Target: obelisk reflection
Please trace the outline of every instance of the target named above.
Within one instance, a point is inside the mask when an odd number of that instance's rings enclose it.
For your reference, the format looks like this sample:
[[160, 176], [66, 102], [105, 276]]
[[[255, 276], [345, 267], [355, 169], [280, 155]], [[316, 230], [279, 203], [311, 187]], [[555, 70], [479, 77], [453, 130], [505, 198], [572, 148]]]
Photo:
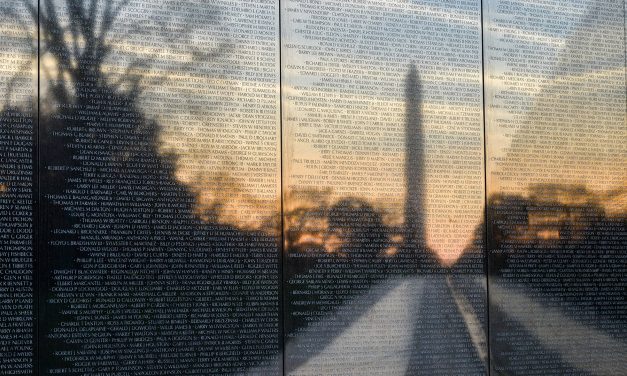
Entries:
[[414, 254], [419, 254], [418, 250], [425, 250], [424, 219], [424, 207], [423, 203], [424, 189], [424, 150], [421, 107], [422, 103], [420, 79], [415, 64], [412, 63], [405, 82], [406, 118], [405, 141], [405, 169], [406, 191], [404, 214], [405, 225], [404, 234], [406, 247]]

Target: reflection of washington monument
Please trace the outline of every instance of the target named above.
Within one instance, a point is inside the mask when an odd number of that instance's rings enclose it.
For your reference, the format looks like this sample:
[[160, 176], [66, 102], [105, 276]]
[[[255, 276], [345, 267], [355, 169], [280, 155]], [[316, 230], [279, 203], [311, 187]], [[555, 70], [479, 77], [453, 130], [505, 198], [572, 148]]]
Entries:
[[412, 63], [406, 79], [405, 91], [406, 109], [405, 152], [405, 166], [406, 194], [404, 211], [405, 221], [404, 237], [406, 246], [414, 252], [425, 248], [424, 221], [424, 207], [423, 203], [424, 185], [424, 149], [421, 113], [421, 86], [415, 64]]

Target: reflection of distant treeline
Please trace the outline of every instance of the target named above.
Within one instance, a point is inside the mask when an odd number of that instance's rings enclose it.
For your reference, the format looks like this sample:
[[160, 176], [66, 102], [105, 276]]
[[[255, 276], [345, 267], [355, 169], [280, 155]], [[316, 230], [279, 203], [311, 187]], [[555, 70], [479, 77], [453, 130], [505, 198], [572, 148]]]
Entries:
[[[321, 200], [305, 200], [302, 205], [285, 212], [286, 232], [285, 241], [287, 261], [285, 265], [286, 295], [289, 315], [286, 328], [289, 334], [300, 327], [306, 326], [310, 320], [338, 307], [347, 299], [360, 292], [367, 291], [371, 284], [385, 278], [391, 256], [385, 253], [390, 247], [390, 229], [384, 225], [381, 214], [364, 200], [355, 198], [344, 198], [329, 206], [328, 198], [317, 197]], [[316, 198], [320, 192], [309, 192], [309, 198]]]
[[[589, 191], [583, 186], [537, 185], [530, 188], [528, 195], [493, 194], [489, 197], [487, 215], [488, 220], [487, 237], [487, 246], [490, 251], [490, 263], [492, 270], [500, 270], [506, 267], [510, 257], [523, 254], [532, 249], [543, 250], [547, 252], [533, 252], [539, 260], [552, 253], [576, 249], [587, 250], [590, 255], [615, 249], [625, 242], [625, 228], [627, 221], [627, 213], [608, 215], [606, 211], [606, 203], [601, 196]], [[469, 257], [482, 252], [485, 242], [486, 233], [483, 222], [477, 228], [473, 243], [468, 246], [458, 264], [466, 264]]]
[[[539, 260], [556, 258], [555, 262], [564, 262], [577, 263], [582, 258], [602, 258], [603, 254], [610, 255], [625, 245], [625, 234], [626, 216], [608, 216], [599, 197], [583, 187], [573, 186], [540, 185], [531, 188], [528, 197], [509, 195], [495, 195], [490, 198], [488, 209], [488, 247], [494, 252], [491, 259], [493, 270], [499, 270], [506, 268], [511, 257], [518, 257], [522, 254], [533, 253], [533, 258]], [[617, 259], [611, 257], [605, 261], [608, 265]], [[530, 252], [536, 250], [543, 252]]]
[[342, 199], [330, 206], [327, 198], [320, 201], [307, 203], [285, 212], [286, 232], [286, 248], [292, 252], [303, 252], [313, 255], [317, 254], [332, 253], [348, 259], [375, 259], [394, 252], [394, 243], [390, 237], [392, 229], [384, 224], [381, 213], [374, 208], [363, 199], [353, 198]]
[[[383, 219], [383, 214], [364, 199], [352, 197], [340, 199], [330, 204], [330, 192], [307, 191], [298, 193], [299, 199], [292, 202], [300, 201], [301, 205], [294, 205], [284, 212], [285, 224], [285, 253], [289, 255], [297, 255], [300, 260], [290, 263], [287, 273], [291, 275], [305, 271], [315, 264], [318, 257], [334, 257], [340, 260], [345, 260], [355, 265], [382, 262], [387, 265], [398, 265], [397, 261], [402, 259], [408, 262], [407, 267], [415, 272], [423, 268], [432, 267], [435, 261], [430, 250], [420, 248], [415, 244], [408, 244], [404, 238], [404, 227], [400, 225], [388, 225]], [[292, 199], [288, 193], [288, 201]], [[410, 267], [408, 259], [412, 259]]]
[[[627, 213], [608, 215], [606, 211], [607, 203], [602, 196], [597, 195], [580, 186], [538, 185], [530, 188], [528, 195], [493, 195], [489, 198], [487, 216], [488, 220], [487, 235], [489, 273], [493, 281], [519, 287], [529, 292], [564, 302], [574, 315], [587, 314], [594, 324], [602, 321], [604, 317], [625, 320], [626, 316], [617, 317], [617, 309], [627, 287], [624, 268], [627, 264]], [[478, 229], [475, 242], [458, 262], [454, 270], [468, 269], [483, 253], [481, 246], [486, 235], [481, 224]]]
[[358, 198], [342, 198], [331, 204], [329, 192], [299, 192], [302, 204], [285, 211], [285, 261], [284, 268], [286, 303], [288, 311], [285, 328], [288, 335], [295, 335], [299, 329], [337, 309], [351, 299], [370, 290], [373, 285], [386, 279], [420, 273], [442, 272], [431, 251], [409, 243], [404, 238], [405, 233], [403, 226], [389, 226], [385, 224], [382, 214], [365, 200]]

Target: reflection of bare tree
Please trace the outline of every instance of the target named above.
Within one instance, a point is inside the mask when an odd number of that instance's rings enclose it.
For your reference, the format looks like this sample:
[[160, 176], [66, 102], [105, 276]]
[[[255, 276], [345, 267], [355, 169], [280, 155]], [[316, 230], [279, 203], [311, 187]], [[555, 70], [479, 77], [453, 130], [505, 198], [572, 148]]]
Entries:
[[[130, 55], [124, 74], [107, 73], [103, 67], [122, 40], [116, 39], [114, 32], [125, 9], [129, 4], [130, 0], [92, 0], [88, 1], [72, 0], [43, 0], [39, 9], [28, 0], [23, 0], [24, 4], [28, 9], [34, 22], [39, 20], [41, 35], [41, 45], [40, 58], [43, 62], [41, 66], [43, 79], [51, 83], [52, 96], [66, 103], [73, 95], [80, 95], [80, 88], [68, 86], [88, 81], [94, 84], [107, 85], [114, 89], [125, 87], [129, 98], [137, 98], [144, 87], [163, 83], [167, 78], [166, 72], [158, 75], [147, 75], [143, 74], [152, 68], [157, 59], [157, 52], [142, 51], [142, 54]], [[190, 37], [195, 23], [188, 22], [179, 27], [171, 27], [175, 13], [165, 10], [155, 21], [154, 27], [149, 27], [145, 23], [133, 23], [129, 29], [130, 35], [143, 35], [160, 29], [163, 36], [162, 47], [166, 49], [181, 48], [176, 43]], [[169, 68], [175, 70], [185, 70], [201, 61], [209, 60], [225, 51], [227, 44], [221, 44], [217, 49], [207, 51], [199, 46], [185, 45], [186, 51], [179, 51], [188, 54], [191, 58], [177, 64], [173, 62]], [[206, 14], [206, 23], [210, 25], [216, 22], [218, 10]], [[52, 68], [45, 61], [49, 55], [56, 61]]]
[[[175, 179], [176, 157], [160, 152], [160, 124], [146, 118], [138, 105], [138, 97], [145, 88], [167, 78], [159, 69], [151, 69], [151, 58], [129, 60], [127, 72], [111, 75], [107, 65], [119, 50], [118, 27], [130, 1], [62, 1], [42, 0], [39, 14], [27, 3], [34, 21], [40, 18], [42, 78], [44, 95], [41, 100], [49, 105], [40, 118], [40, 152], [43, 157], [40, 178], [42, 190], [41, 212], [46, 214], [42, 221], [41, 243], [46, 245], [46, 257], [41, 264], [41, 301], [45, 302], [46, 316], [41, 322], [42, 370], [68, 369], [75, 373], [81, 359], [91, 359], [85, 371], [126, 369], [120, 360], [128, 353], [136, 354], [134, 363], [143, 370], [157, 374], [217, 372], [226, 374], [238, 372], [235, 364], [215, 360], [238, 350], [238, 343], [244, 341], [258, 353], [238, 369], [266, 362], [268, 373], [276, 373], [277, 365], [273, 362], [278, 350], [278, 318], [274, 315], [278, 300], [278, 275], [276, 239], [256, 232], [246, 232], [200, 220], [195, 216], [194, 193]], [[95, 321], [118, 341], [107, 345], [106, 351], [93, 350], [94, 336], [88, 333], [74, 340], [63, 335], [65, 324], [85, 333], [92, 332]], [[188, 52], [191, 59], [170, 69], [182, 69], [224, 51], [219, 45], [213, 52], [203, 53], [192, 46]], [[174, 30], [164, 42], [175, 44], [174, 38], [185, 38], [192, 30], [191, 25], [172, 30], [166, 24], [171, 16], [165, 6], [163, 17], [165, 35]], [[163, 360], [169, 371], [154, 364], [153, 356], [166, 350], [176, 354], [175, 358]], [[220, 301], [221, 315], [211, 313], [207, 306]], [[228, 329], [217, 322], [225, 317], [234, 322]], [[258, 310], [243, 313], [243, 308], [253, 301]], [[215, 338], [220, 338], [230, 345], [216, 345]], [[85, 301], [80, 308], [66, 302]], [[209, 352], [214, 355], [204, 358], [194, 355]], [[106, 316], [108, 320], [93, 320], [96, 315]], [[150, 343], [140, 340], [140, 336], [151, 339]], [[94, 299], [81, 300], [87, 294]], [[136, 303], [143, 309], [132, 309]]]

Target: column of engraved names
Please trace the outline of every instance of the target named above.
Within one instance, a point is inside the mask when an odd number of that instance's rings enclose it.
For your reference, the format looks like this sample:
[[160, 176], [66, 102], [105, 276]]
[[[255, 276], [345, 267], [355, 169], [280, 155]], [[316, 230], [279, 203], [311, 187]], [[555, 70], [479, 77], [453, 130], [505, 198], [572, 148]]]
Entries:
[[285, 32], [284, 45], [286, 58], [285, 76], [289, 86], [286, 96], [287, 135], [293, 142], [286, 147], [299, 151], [285, 161], [288, 169], [288, 191], [310, 186], [333, 189], [337, 197], [368, 197], [376, 205], [384, 209], [390, 222], [399, 223], [402, 219], [403, 196], [388, 194], [404, 191], [406, 106], [405, 89], [411, 62], [415, 63], [422, 89], [425, 168], [428, 174], [425, 180], [438, 194], [428, 198], [427, 209], [433, 211], [430, 224], [432, 243], [447, 247], [459, 247], [466, 239], [449, 230], [449, 216], [464, 227], [474, 225], [472, 218], [481, 205], [481, 189], [469, 183], [481, 181], [481, 116], [480, 61], [476, 3], [462, 1], [440, 8], [428, 4], [420, 5], [401, 2], [385, 5], [375, 2], [360, 4], [344, 4], [325, 2], [317, 8], [307, 2], [295, 1], [286, 4], [289, 33]]
[[[419, 169], [424, 182], [418, 191], [424, 204], [423, 211], [409, 214], [426, 223], [428, 241], [443, 259], [454, 259], [478, 221], [482, 205], [482, 161], [479, 8], [476, 2], [459, 1], [442, 6], [435, 3], [415, 4], [401, 1], [384, 4], [380, 2], [289, 1], [284, 4], [284, 122], [286, 138], [285, 171], [288, 209], [306, 199], [316, 188], [333, 210], [335, 201], [340, 205], [350, 199], [353, 205], [371, 205], [383, 215], [383, 223], [397, 233], [405, 220], [404, 195], [410, 188], [405, 183], [405, 175]], [[338, 294], [332, 299], [321, 299], [316, 305], [307, 294], [306, 286], [338, 284], [352, 279], [357, 270], [340, 264], [323, 266], [327, 261], [319, 260], [317, 268], [294, 279], [295, 292], [286, 298], [293, 304], [288, 319], [311, 322], [361, 290], [353, 288], [328, 287], [327, 294]], [[420, 126], [424, 135], [418, 143], [424, 159], [405, 162], [408, 147], [416, 147], [416, 140], [406, 141], [408, 123]], [[415, 100], [406, 96], [413, 65], [416, 73], [420, 100], [420, 119], [411, 119], [408, 103]], [[288, 342], [287, 359], [295, 364], [303, 361], [304, 349], [290, 349]], [[296, 267], [307, 254], [293, 254], [286, 268]], [[365, 218], [351, 218], [353, 226], [367, 226], [372, 220]], [[322, 280], [325, 267], [340, 273], [329, 280]], [[288, 233], [307, 233], [310, 229], [289, 227]], [[360, 246], [356, 243], [354, 248], [345, 247], [344, 252], [358, 254]], [[336, 354], [338, 365], [343, 356]]]
[[[620, 198], [625, 176], [622, 168], [626, 147], [622, 141], [625, 137], [624, 12], [622, 3], [612, 1], [523, 3], [495, 1], [486, 3], [486, 79], [488, 183], [492, 234], [491, 270], [493, 365], [495, 370], [510, 373], [533, 371], [567, 373], [574, 369], [611, 374], [618, 371], [616, 363], [624, 354], [624, 340], [606, 342], [608, 336], [615, 338], [624, 305], [615, 298], [623, 287], [616, 283], [624, 265], [621, 248], [625, 246], [624, 227], [625, 207]], [[538, 319], [538, 306], [556, 309], [561, 317]], [[592, 330], [586, 337], [594, 336], [599, 345], [592, 348], [580, 336], [584, 330]], [[560, 322], [561, 330], [548, 335], [553, 322]], [[509, 296], [514, 287], [527, 295]], [[526, 330], [532, 326], [536, 328], [532, 336]]]
[[[260, 185], [260, 206], [234, 205], [235, 218], [240, 215], [265, 219], [276, 212], [276, 178], [277, 158], [276, 115], [276, 88], [272, 83], [273, 55], [256, 63], [257, 56], [237, 50], [256, 45], [270, 54], [273, 38], [273, 3], [257, 4], [248, 11], [228, 2], [218, 4], [140, 1], [123, 7], [109, 36], [112, 58], [100, 67], [98, 59], [81, 61], [96, 73], [96, 77], [83, 77], [73, 84], [77, 89], [78, 105], [59, 104], [48, 119], [58, 131], [51, 135], [51, 143], [68, 155], [49, 157], [47, 169], [56, 173], [63, 184], [46, 195], [49, 205], [62, 212], [60, 218], [48, 218], [49, 244], [55, 258], [50, 264], [52, 287], [45, 306], [59, 313], [61, 320], [46, 327], [52, 355], [44, 367], [49, 374], [150, 372], [156, 374], [228, 374], [246, 371], [248, 367], [259, 366], [262, 372], [278, 373], [278, 283], [277, 246], [275, 238], [266, 232], [240, 229], [220, 222], [222, 217], [203, 212], [202, 194], [224, 197], [244, 184]], [[234, 163], [232, 175], [224, 179], [204, 179], [202, 166], [215, 166], [214, 154]], [[124, 84], [138, 76], [141, 96], [129, 95]], [[65, 18], [73, 15], [60, 5], [56, 10]], [[114, 79], [125, 82], [119, 90], [113, 83]], [[219, 27], [223, 22], [230, 25], [226, 30]], [[254, 18], [262, 25], [247, 22]], [[110, 81], [94, 83], [105, 77]]]
[[[165, 85], [153, 87], [142, 100], [143, 104], [164, 123], [163, 137], [166, 147], [180, 154], [178, 177], [199, 192], [199, 210], [209, 219], [254, 228], [277, 222], [279, 187], [278, 170], [279, 130], [277, 125], [279, 116], [278, 95], [278, 30], [277, 5], [275, 1], [224, 1], [216, 3], [217, 20], [213, 29], [203, 28], [189, 43], [190, 47], [211, 46], [212, 60], [196, 62], [191, 66], [173, 70], [172, 56], [168, 56], [157, 66], [158, 74], [167, 72], [169, 79]], [[189, 22], [181, 16], [180, 23]], [[158, 46], [158, 40], [150, 43]]]
[[0, 90], [3, 100], [0, 111], [0, 374], [6, 375], [33, 374], [33, 312], [33, 133], [34, 129], [33, 114], [33, 64], [31, 28], [23, 26], [31, 20], [26, 10], [19, 2], [10, 1], [3, 4], [4, 9], [0, 10]]
[[[237, 322], [237, 340], [232, 342], [225, 367], [237, 370], [263, 361], [265, 365], [254, 370], [272, 373], [279, 371], [279, 317], [278, 244], [275, 238], [279, 221], [279, 171], [278, 36], [277, 1], [226, 1], [217, 4], [220, 13], [219, 23], [226, 26], [227, 38], [210, 29], [200, 36], [205, 44], [214, 43], [225, 50], [212, 61], [197, 63], [192, 70], [181, 70], [177, 77], [145, 98], [144, 102], [166, 125], [162, 136], [174, 150], [180, 150], [181, 159], [177, 173], [179, 179], [188, 183], [200, 194], [196, 204], [204, 220], [224, 222], [243, 228], [261, 230], [239, 238], [222, 238], [216, 234], [216, 261], [228, 276], [235, 275], [215, 283], [228, 287], [237, 282], [236, 307], [230, 314]], [[213, 306], [226, 306], [219, 296]], [[186, 102], [189, 108], [182, 113], [178, 106]], [[219, 320], [226, 311], [220, 308]], [[209, 197], [209, 202], [203, 202], [203, 197]], [[234, 325], [227, 322], [225, 328]], [[211, 210], [221, 206], [222, 210]], [[200, 175], [199, 181], [193, 180]]]
[[[612, 156], [621, 152], [622, 144], [614, 137], [623, 133], [624, 110], [621, 105], [624, 94], [621, 67], [625, 64], [621, 47], [624, 43], [619, 31], [624, 14], [614, 2], [549, 2], [543, 5], [527, 5], [493, 0], [488, 7], [491, 22], [486, 35], [486, 48], [488, 103], [488, 132], [499, 138], [492, 146], [489, 168], [492, 189], [510, 193], [517, 193], [520, 187], [536, 183], [575, 184], [584, 180], [588, 187], [596, 190], [603, 189], [604, 182], [617, 179], [614, 169], [606, 167], [612, 163]], [[540, 151], [549, 149], [550, 162], [533, 156]], [[598, 22], [603, 22], [605, 27], [594, 29]], [[568, 163], [567, 155], [579, 163]], [[559, 157], [559, 151], [565, 151], [566, 155]]]

